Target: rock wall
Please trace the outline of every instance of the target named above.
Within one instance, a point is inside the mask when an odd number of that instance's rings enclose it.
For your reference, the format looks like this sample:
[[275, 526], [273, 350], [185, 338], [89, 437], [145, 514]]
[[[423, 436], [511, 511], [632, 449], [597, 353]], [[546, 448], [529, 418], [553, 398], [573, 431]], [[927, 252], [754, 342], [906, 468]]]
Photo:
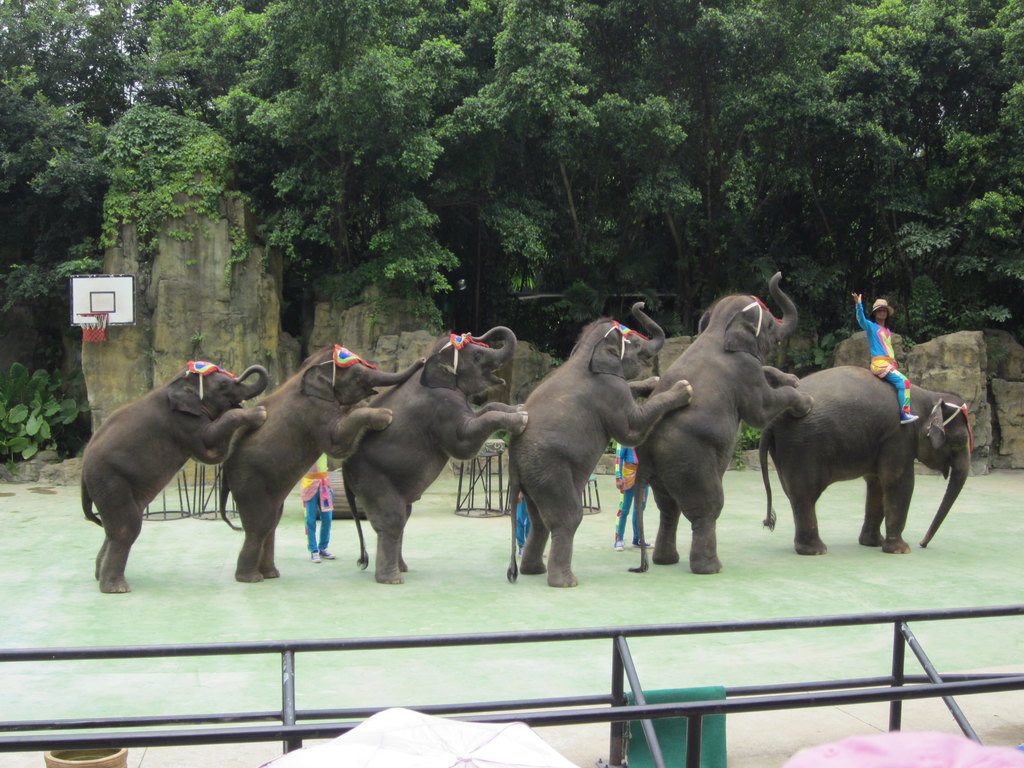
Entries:
[[[110, 274], [137, 274], [136, 325], [108, 327], [106, 343], [83, 343], [82, 361], [95, 430], [113, 409], [168, 381], [192, 359], [208, 360], [238, 375], [251, 364], [261, 364], [269, 370], [272, 388], [284, 381], [299, 365], [299, 344], [280, 329], [282, 260], [254, 244], [247, 259], [229, 270], [232, 253], [231, 233], [252, 231], [251, 215], [235, 200], [224, 200], [219, 220], [191, 217], [169, 223], [161, 237], [157, 255], [148, 269], [141, 263], [135, 228], [125, 227], [117, 246], [107, 250], [103, 269]], [[192, 239], [183, 241], [172, 237], [166, 232], [183, 229], [195, 233]]]
[[[348, 308], [326, 302], [319, 302], [315, 308], [313, 329], [310, 336], [310, 350], [329, 344], [340, 343], [386, 371], [402, 370], [427, 354], [437, 338], [435, 334], [422, 329], [423, 319], [417, 316], [412, 303], [398, 299], [372, 299]], [[528, 342], [518, 341], [513, 359], [496, 374], [505, 380], [505, 386], [493, 388], [474, 399], [481, 404], [490, 401], [523, 403], [532, 389], [557, 364], [553, 357], [536, 349]]]

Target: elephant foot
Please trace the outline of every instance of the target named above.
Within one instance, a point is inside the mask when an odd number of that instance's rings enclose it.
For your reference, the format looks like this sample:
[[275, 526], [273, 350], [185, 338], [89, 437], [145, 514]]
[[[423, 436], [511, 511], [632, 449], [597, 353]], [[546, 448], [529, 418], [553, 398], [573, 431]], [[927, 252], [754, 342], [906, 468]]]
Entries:
[[578, 586], [578, 582], [576, 578], [572, 573], [556, 575], [554, 572], [548, 574], [547, 582], [549, 586], [559, 588], [573, 588]]
[[131, 592], [131, 589], [125, 579], [121, 578], [107, 581], [100, 581], [100, 590], [102, 593], [113, 594], [122, 594]]
[[707, 557], [703, 556], [690, 556], [690, 569], [694, 574], [703, 575], [718, 574], [722, 568], [719, 558], [716, 556]]
[[400, 561], [400, 563], [399, 568], [400, 572], [405, 573], [409, 571], [409, 568], [407, 564], [404, 560], [404, 559]]
[[859, 544], [868, 547], [879, 547], [883, 545], [884, 541], [883, 537], [878, 531], [866, 533], [862, 532], [858, 540]]
[[547, 569], [543, 562], [544, 561], [528, 560], [524, 558], [521, 562], [519, 567], [520, 573], [527, 575], [537, 575], [546, 573]]
[[794, 547], [797, 554], [811, 556], [827, 554], [827, 547], [824, 542], [819, 539], [808, 541], [800, 541], [798, 540], [794, 542]]
[[261, 569], [260, 572], [264, 579], [272, 579], [280, 577], [280, 571], [276, 567], [272, 567], [268, 569]]
[[379, 572], [375, 574], [375, 579], [377, 583], [399, 585], [404, 583], [404, 578], [400, 572], [389, 572], [383, 573]]
[[901, 538], [891, 539], [887, 538], [882, 545], [882, 551], [891, 554], [909, 554], [911, 550], [908, 544]]
[[264, 578], [263, 574], [257, 571], [252, 572], [236, 572], [235, 576], [235, 580], [242, 583], [255, 583], [262, 582]]
[[652, 554], [652, 561], [658, 565], [671, 565], [676, 564], [681, 560], [677, 549], [668, 550], [661, 550], [656, 546], [654, 551]]

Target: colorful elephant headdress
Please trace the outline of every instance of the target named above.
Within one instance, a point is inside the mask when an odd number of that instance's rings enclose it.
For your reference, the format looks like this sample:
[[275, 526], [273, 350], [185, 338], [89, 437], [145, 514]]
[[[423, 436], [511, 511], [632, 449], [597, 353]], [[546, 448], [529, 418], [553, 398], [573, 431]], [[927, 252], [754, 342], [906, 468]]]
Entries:
[[188, 361], [186, 369], [186, 377], [190, 374], [195, 374], [199, 376], [199, 396], [202, 401], [204, 397], [204, 391], [203, 382], [205, 377], [215, 372], [220, 372], [231, 378], [237, 378], [237, 377], [221, 367], [206, 361]]
[[782, 320], [773, 316], [762, 300], [755, 296], [749, 296], [752, 300], [751, 303], [744, 307], [741, 311], [745, 312], [754, 308], [758, 308], [758, 318], [755, 332], [755, 336], [759, 336], [762, 324], [765, 312], [777, 322], [781, 324]]
[[629, 328], [615, 320], [612, 320], [612, 327], [603, 335], [606, 337], [616, 331], [620, 332], [620, 352], [619, 357], [621, 360], [624, 356], [626, 340], [629, 336], [633, 335], [637, 336], [646, 341], [648, 337], [635, 330]]
[[459, 352], [462, 349], [468, 344], [473, 344], [485, 347], [489, 347], [489, 345], [473, 338], [471, 334], [453, 334], [450, 334], [449, 340], [439, 351], [452, 347], [454, 348], [453, 371], [457, 373]]
[[356, 364], [360, 364], [371, 369], [376, 369], [376, 366], [366, 361], [359, 356], [342, 346], [336, 344], [331, 358], [323, 363], [325, 365], [333, 363], [332, 372], [332, 388], [335, 384], [336, 378], [336, 373], [339, 368], [347, 368]]

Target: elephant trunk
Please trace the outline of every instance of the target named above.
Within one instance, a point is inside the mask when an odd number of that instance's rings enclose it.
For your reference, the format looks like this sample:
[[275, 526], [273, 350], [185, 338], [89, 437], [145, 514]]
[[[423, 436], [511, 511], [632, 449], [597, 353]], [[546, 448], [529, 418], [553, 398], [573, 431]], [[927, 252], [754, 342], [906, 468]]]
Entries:
[[796, 330], [798, 321], [798, 314], [794, 303], [782, 290], [779, 285], [782, 276], [782, 272], [776, 272], [770, 280], [769, 291], [774, 300], [782, 307], [783, 316], [778, 326], [778, 334], [779, 340], [787, 338]]
[[966, 481], [969, 471], [969, 451], [965, 450], [962, 456], [956, 458], [949, 476], [946, 490], [934, 517], [924, 537], [920, 542], [919, 546], [925, 548], [938, 530], [943, 521], [958, 497]]
[[403, 371], [392, 373], [374, 370], [370, 378], [372, 386], [394, 386], [402, 383], [412, 376], [415, 371], [422, 367], [424, 361], [418, 360]]
[[505, 326], [496, 326], [477, 339], [477, 340], [493, 346], [493, 341], [502, 341], [502, 347], [491, 350], [490, 369], [495, 370], [501, 367], [511, 360], [515, 351], [517, 340], [513, 331]]
[[643, 347], [645, 357], [652, 358], [659, 353], [663, 346], [665, 341], [665, 335], [664, 330], [645, 313], [643, 312], [644, 302], [640, 301], [633, 304], [631, 310], [633, 316], [637, 318], [642, 324], [649, 337], [648, 341], [644, 342]]
[[[263, 392], [269, 384], [269, 375], [267, 370], [263, 366], [257, 365], [252, 365], [245, 369], [238, 379], [241, 393], [240, 400], [246, 400], [256, 396]], [[245, 380], [254, 374], [258, 378], [253, 382], [249, 384], [244, 384]]]

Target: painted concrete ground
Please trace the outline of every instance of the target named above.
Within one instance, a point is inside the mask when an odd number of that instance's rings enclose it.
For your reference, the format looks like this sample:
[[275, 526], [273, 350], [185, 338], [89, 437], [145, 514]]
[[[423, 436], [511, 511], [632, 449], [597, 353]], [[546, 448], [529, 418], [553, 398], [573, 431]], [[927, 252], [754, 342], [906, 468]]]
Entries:
[[[611, 550], [616, 494], [610, 477], [599, 477], [603, 512], [585, 517], [576, 539], [574, 567], [581, 586], [572, 590], [550, 589], [542, 576], [524, 576], [513, 586], [505, 580], [510, 534], [509, 518], [470, 518], [454, 515], [456, 482], [445, 474], [415, 507], [404, 541], [410, 571], [403, 586], [377, 585], [370, 571], [358, 571], [353, 523], [336, 520], [332, 547], [339, 560], [315, 565], [307, 561], [300, 504], [293, 496], [278, 534], [278, 563], [283, 578], [254, 585], [236, 583], [232, 576], [242, 536], [217, 520], [147, 521], [128, 564], [129, 595], [102, 595], [91, 574], [102, 531], [82, 518], [77, 488], [0, 485], [0, 646], [7, 648], [408, 635], [748, 619], [1024, 603], [1024, 472], [971, 477], [959, 502], [928, 549], [894, 557], [856, 544], [864, 501], [861, 481], [833, 485], [819, 505], [820, 531], [830, 550], [826, 557], [798, 557], [792, 550], [792, 519], [774, 476], [779, 525], [773, 534], [762, 528], [764, 497], [759, 472], [729, 472], [726, 477], [726, 506], [719, 524], [720, 575], [695, 577], [684, 565], [654, 567], [646, 575], [627, 572], [638, 562], [638, 550]], [[611, 652], [606, 643], [583, 643], [569, 650], [531, 646], [367, 654], [355, 658], [299, 657], [298, 707], [382, 706], [606, 692]], [[279, 708], [277, 660], [238, 659], [180, 659], [163, 662], [98, 662], [10, 664], [0, 668], [0, 720]], [[632, 647], [645, 687], [654, 688], [748, 684], [887, 674], [891, 639], [887, 627], [637, 641]], [[728, 724], [730, 767], [779, 767], [795, 749], [844, 735], [885, 730], [885, 704], [852, 708], [734, 716]], [[941, 671], [1024, 667], [1024, 621], [1004, 619], [916, 627], [916, 633]], [[1012, 746], [1024, 742], [1024, 695], [1000, 694], [961, 701], [986, 743]], [[254, 766], [280, 752], [277, 743], [227, 750], [133, 750], [130, 765], [152, 768], [181, 765]], [[582, 767], [607, 757], [606, 728], [542, 730], [542, 735]], [[915, 544], [928, 525], [945, 485], [938, 476], [920, 476], [906, 538]], [[905, 726], [957, 730], [939, 703], [907, 704]], [[39, 754], [0, 754], [0, 768], [43, 765]]]

